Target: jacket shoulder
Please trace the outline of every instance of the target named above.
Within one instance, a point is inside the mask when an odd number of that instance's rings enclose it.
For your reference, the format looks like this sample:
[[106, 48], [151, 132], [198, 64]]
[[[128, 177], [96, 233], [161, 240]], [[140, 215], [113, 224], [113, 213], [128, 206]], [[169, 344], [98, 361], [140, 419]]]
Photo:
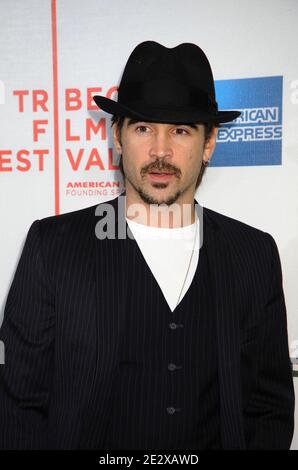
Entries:
[[60, 214], [47, 217], [40, 219], [40, 223], [45, 226], [57, 225], [58, 226], [62, 224], [65, 224], [73, 222], [77, 222], [78, 220], [87, 218], [94, 214], [96, 209], [97, 205], [93, 205], [85, 208]]
[[264, 231], [239, 220], [215, 211], [208, 208], [204, 207], [205, 220], [212, 224], [215, 229], [219, 229], [233, 237], [234, 236], [242, 235], [254, 238], [268, 238], [268, 234], [271, 238], [271, 235]]
[[232, 249], [234, 254], [249, 264], [253, 259], [255, 262], [269, 260], [275, 255], [279, 256], [279, 251], [275, 240], [271, 234], [237, 219], [231, 217], [204, 207], [204, 220], [211, 224], [227, 245]]
[[86, 224], [89, 220], [92, 224], [95, 219], [94, 219], [96, 208], [100, 205], [109, 203], [115, 206], [116, 198], [111, 200], [105, 201], [100, 202], [97, 204], [81, 209], [43, 218], [39, 220], [41, 227], [46, 231], [51, 229], [55, 230], [61, 227], [73, 227], [74, 225], [78, 227], [82, 224]]

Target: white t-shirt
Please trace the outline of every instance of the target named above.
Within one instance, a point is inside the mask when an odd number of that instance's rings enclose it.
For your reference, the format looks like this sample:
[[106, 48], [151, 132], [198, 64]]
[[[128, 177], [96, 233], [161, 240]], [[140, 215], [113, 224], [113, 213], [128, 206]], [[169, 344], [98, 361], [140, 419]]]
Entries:
[[[151, 271], [159, 285], [168, 304], [173, 313], [176, 306], [179, 296], [187, 271], [191, 257], [192, 256], [191, 264], [188, 273], [180, 299], [179, 303], [186, 293], [191, 284], [198, 264], [200, 243], [199, 236], [199, 217], [193, 224], [178, 228], [164, 228], [154, 227], [138, 223], [126, 218], [129, 227]], [[197, 223], [195, 247], [194, 245], [195, 227]]]

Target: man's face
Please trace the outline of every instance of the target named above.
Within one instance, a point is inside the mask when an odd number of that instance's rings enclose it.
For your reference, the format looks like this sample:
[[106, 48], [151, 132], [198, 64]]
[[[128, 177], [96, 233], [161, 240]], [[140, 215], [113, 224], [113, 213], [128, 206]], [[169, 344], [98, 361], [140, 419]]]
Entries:
[[117, 152], [122, 155], [124, 172], [126, 181], [126, 189], [138, 194], [143, 201], [149, 204], [172, 204], [180, 198], [193, 197], [197, 180], [203, 160], [209, 160], [215, 146], [217, 128], [206, 143], [204, 124], [170, 124], [135, 121], [126, 117], [120, 135], [116, 127], [114, 131], [114, 139]]

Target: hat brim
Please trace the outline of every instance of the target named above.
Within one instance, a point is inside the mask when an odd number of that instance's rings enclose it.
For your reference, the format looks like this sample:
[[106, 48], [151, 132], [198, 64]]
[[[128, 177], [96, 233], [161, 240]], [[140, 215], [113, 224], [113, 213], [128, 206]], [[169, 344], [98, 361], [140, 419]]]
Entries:
[[143, 121], [148, 121], [165, 123], [202, 122], [223, 123], [231, 121], [242, 115], [240, 111], [233, 110], [225, 111], [218, 111], [215, 115], [204, 110], [189, 107], [185, 108], [175, 106], [166, 108], [151, 106], [147, 106], [147, 109], [145, 113], [137, 110], [137, 106], [133, 109], [111, 99], [99, 95], [95, 95], [93, 99], [99, 108], [108, 113], [113, 115], [129, 117], [133, 119], [139, 119]]

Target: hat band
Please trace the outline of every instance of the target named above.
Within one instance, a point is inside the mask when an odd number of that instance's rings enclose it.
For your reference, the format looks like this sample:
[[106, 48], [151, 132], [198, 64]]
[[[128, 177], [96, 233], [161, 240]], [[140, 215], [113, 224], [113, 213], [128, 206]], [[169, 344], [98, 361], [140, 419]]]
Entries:
[[124, 105], [128, 106], [132, 103], [139, 103], [143, 105], [156, 106], [161, 106], [188, 107], [204, 109], [209, 112], [213, 112], [217, 113], [218, 109], [217, 103], [207, 93], [200, 89], [195, 87], [186, 87], [181, 83], [171, 80], [163, 79], [140, 82], [135, 82], [123, 85], [119, 87], [118, 98], [118, 102]]

